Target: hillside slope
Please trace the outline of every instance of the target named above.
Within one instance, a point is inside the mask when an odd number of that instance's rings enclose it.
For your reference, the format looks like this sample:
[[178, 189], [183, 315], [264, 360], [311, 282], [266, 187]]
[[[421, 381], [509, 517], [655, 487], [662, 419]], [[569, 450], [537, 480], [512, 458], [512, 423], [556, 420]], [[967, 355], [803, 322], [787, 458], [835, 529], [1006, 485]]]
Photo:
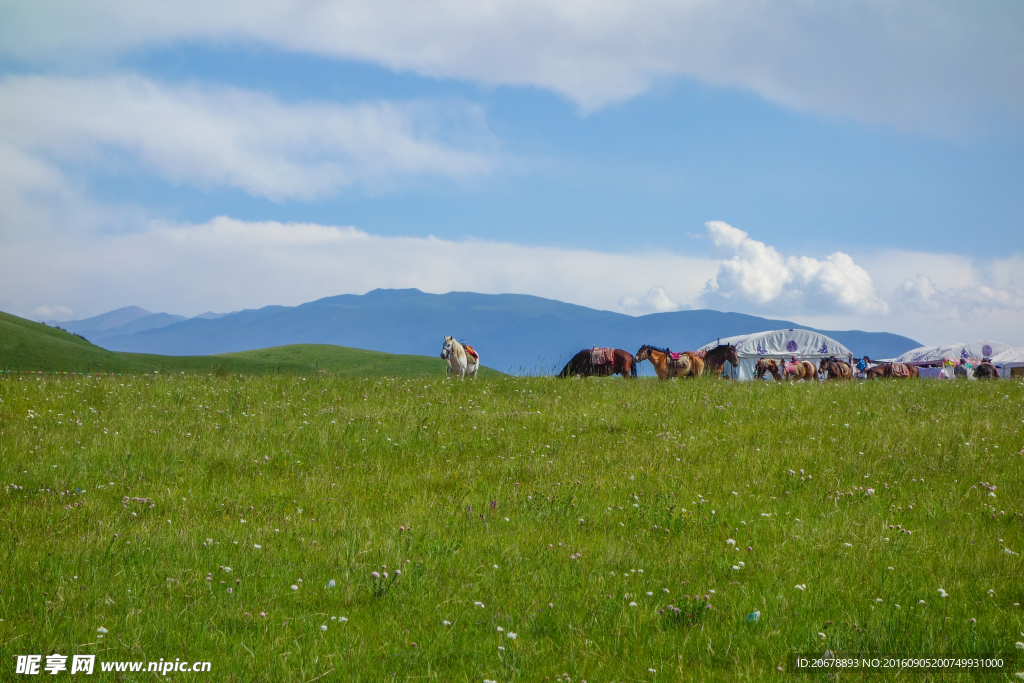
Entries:
[[[636, 317], [525, 295], [486, 295], [460, 291], [437, 296], [414, 289], [398, 290], [375, 290], [366, 294], [333, 296], [294, 307], [274, 306], [237, 312], [214, 320], [190, 319], [155, 330], [112, 336], [99, 342], [113, 350], [169, 354], [201, 354], [222, 353], [290, 344], [330, 344], [408, 354], [437, 355], [445, 334], [468, 340], [480, 351], [484, 364], [505, 372], [550, 374], [581, 348], [597, 345], [618, 347], [633, 351], [647, 343], [679, 349], [695, 349], [717, 338], [766, 330], [801, 327], [792, 322], [709, 310], [671, 312]], [[920, 345], [915, 340], [887, 333], [822, 331], [860, 355], [889, 358]]]
[[[267, 374], [277, 372], [306, 374], [323, 370], [330, 373], [351, 376], [401, 376], [444, 375], [445, 363], [440, 358], [394, 354], [328, 345], [293, 345], [217, 355], [170, 356], [109, 351], [64, 331], [0, 312], [0, 370], [87, 372], [146, 373], [155, 371], [163, 373], [176, 372]], [[482, 368], [480, 375], [498, 374], [487, 368]]]

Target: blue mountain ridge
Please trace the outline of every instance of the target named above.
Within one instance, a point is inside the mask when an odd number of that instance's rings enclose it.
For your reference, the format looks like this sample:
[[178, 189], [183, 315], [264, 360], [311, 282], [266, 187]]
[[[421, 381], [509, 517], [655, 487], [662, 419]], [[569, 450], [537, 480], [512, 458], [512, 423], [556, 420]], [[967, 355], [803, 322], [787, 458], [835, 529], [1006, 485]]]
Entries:
[[[514, 374], [551, 374], [583, 347], [610, 346], [634, 351], [645, 343], [691, 350], [722, 337], [767, 330], [803, 327], [789, 321], [709, 310], [691, 310], [634, 317], [529, 295], [458, 292], [436, 295], [413, 289], [391, 290], [377, 289], [362, 295], [336, 295], [293, 307], [271, 306], [232, 313], [216, 319], [191, 318], [154, 329], [114, 335], [98, 340], [99, 345], [111, 350], [174, 355], [205, 355], [300, 343], [332, 344], [402, 354], [439, 355], [444, 334], [467, 340], [481, 353], [483, 365]], [[920, 346], [918, 342], [898, 335], [857, 331], [821, 331], [861, 355], [886, 358]]]

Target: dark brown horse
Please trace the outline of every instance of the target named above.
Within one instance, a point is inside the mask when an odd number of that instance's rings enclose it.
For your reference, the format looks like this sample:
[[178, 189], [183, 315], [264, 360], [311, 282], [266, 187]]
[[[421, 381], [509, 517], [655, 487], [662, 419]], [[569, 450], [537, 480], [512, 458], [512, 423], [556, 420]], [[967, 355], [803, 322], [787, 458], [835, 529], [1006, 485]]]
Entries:
[[739, 366], [738, 359], [735, 345], [727, 344], [721, 344], [716, 347], [703, 353], [703, 358], [705, 365], [704, 371], [706, 375], [716, 377], [720, 376], [726, 360], [735, 366]]
[[984, 360], [976, 366], [974, 370], [974, 377], [978, 379], [999, 379], [1000, 375], [998, 370], [990, 361]]
[[818, 369], [818, 373], [827, 373], [827, 378], [831, 380], [842, 379], [852, 379], [852, 369], [849, 364], [844, 361], [837, 359], [834, 355], [821, 360]]
[[614, 349], [612, 363], [592, 364], [591, 349], [583, 349], [572, 358], [557, 376], [561, 378], [577, 376], [582, 377], [597, 376], [601, 377], [619, 374], [628, 379], [637, 376], [633, 355], [623, 349]]
[[654, 367], [659, 379], [669, 379], [679, 377], [699, 377], [703, 369], [703, 360], [691, 352], [683, 352], [679, 354], [672, 354], [667, 348], [663, 349], [649, 345], [645, 345], [640, 348], [635, 356], [635, 361], [638, 363], [648, 359]]
[[763, 378], [766, 372], [771, 374], [775, 381], [782, 381], [782, 377], [778, 369], [778, 365], [775, 360], [761, 358], [763, 359], [759, 359], [755, 367], [755, 377], [759, 380]]

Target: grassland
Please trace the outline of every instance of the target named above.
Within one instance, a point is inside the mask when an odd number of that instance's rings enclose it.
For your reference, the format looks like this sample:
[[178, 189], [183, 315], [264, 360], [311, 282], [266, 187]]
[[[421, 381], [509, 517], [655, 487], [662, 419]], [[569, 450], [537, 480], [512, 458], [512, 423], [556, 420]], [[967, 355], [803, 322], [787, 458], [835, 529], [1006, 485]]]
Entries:
[[[791, 680], [826, 677], [778, 672], [792, 652], [999, 655], [1014, 667], [982, 678], [1007, 681], [1024, 668], [1015, 643], [1023, 640], [1024, 389], [1020, 382], [892, 382], [783, 385], [498, 377], [474, 381], [313, 376], [7, 376], [0, 384], [0, 654], [7, 668], [18, 654], [96, 654], [99, 660], [209, 660], [213, 670], [201, 680], [234, 681], [340, 680], [544, 681]], [[100, 680], [151, 680], [152, 674], [97, 674]], [[943, 681], [978, 677], [951, 671]]]
[[[266, 374], [271, 373], [306, 374], [322, 371], [345, 376], [401, 376], [444, 375], [447, 363], [439, 358], [394, 354], [322, 344], [299, 344], [241, 352], [202, 356], [169, 356], [109, 351], [62, 330], [0, 312], [0, 370], [57, 372], [168, 373]], [[488, 368], [480, 368], [481, 377], [501, 374]]]

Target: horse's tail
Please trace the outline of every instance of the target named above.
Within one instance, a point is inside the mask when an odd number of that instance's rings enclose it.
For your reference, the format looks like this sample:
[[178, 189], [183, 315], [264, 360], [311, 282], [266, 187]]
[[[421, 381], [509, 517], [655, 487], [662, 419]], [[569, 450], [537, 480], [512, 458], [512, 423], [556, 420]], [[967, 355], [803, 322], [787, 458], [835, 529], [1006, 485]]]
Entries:
[[630, 377], [635, 379], [638, 375], [637, 364], [633, 358], [630, 364]]
[[572, 363], [571, 359], [565, 366], [560, 373], [556, 376], [560, 378], [565, 378], [569, 376], [570, 372], [570, 367]]

